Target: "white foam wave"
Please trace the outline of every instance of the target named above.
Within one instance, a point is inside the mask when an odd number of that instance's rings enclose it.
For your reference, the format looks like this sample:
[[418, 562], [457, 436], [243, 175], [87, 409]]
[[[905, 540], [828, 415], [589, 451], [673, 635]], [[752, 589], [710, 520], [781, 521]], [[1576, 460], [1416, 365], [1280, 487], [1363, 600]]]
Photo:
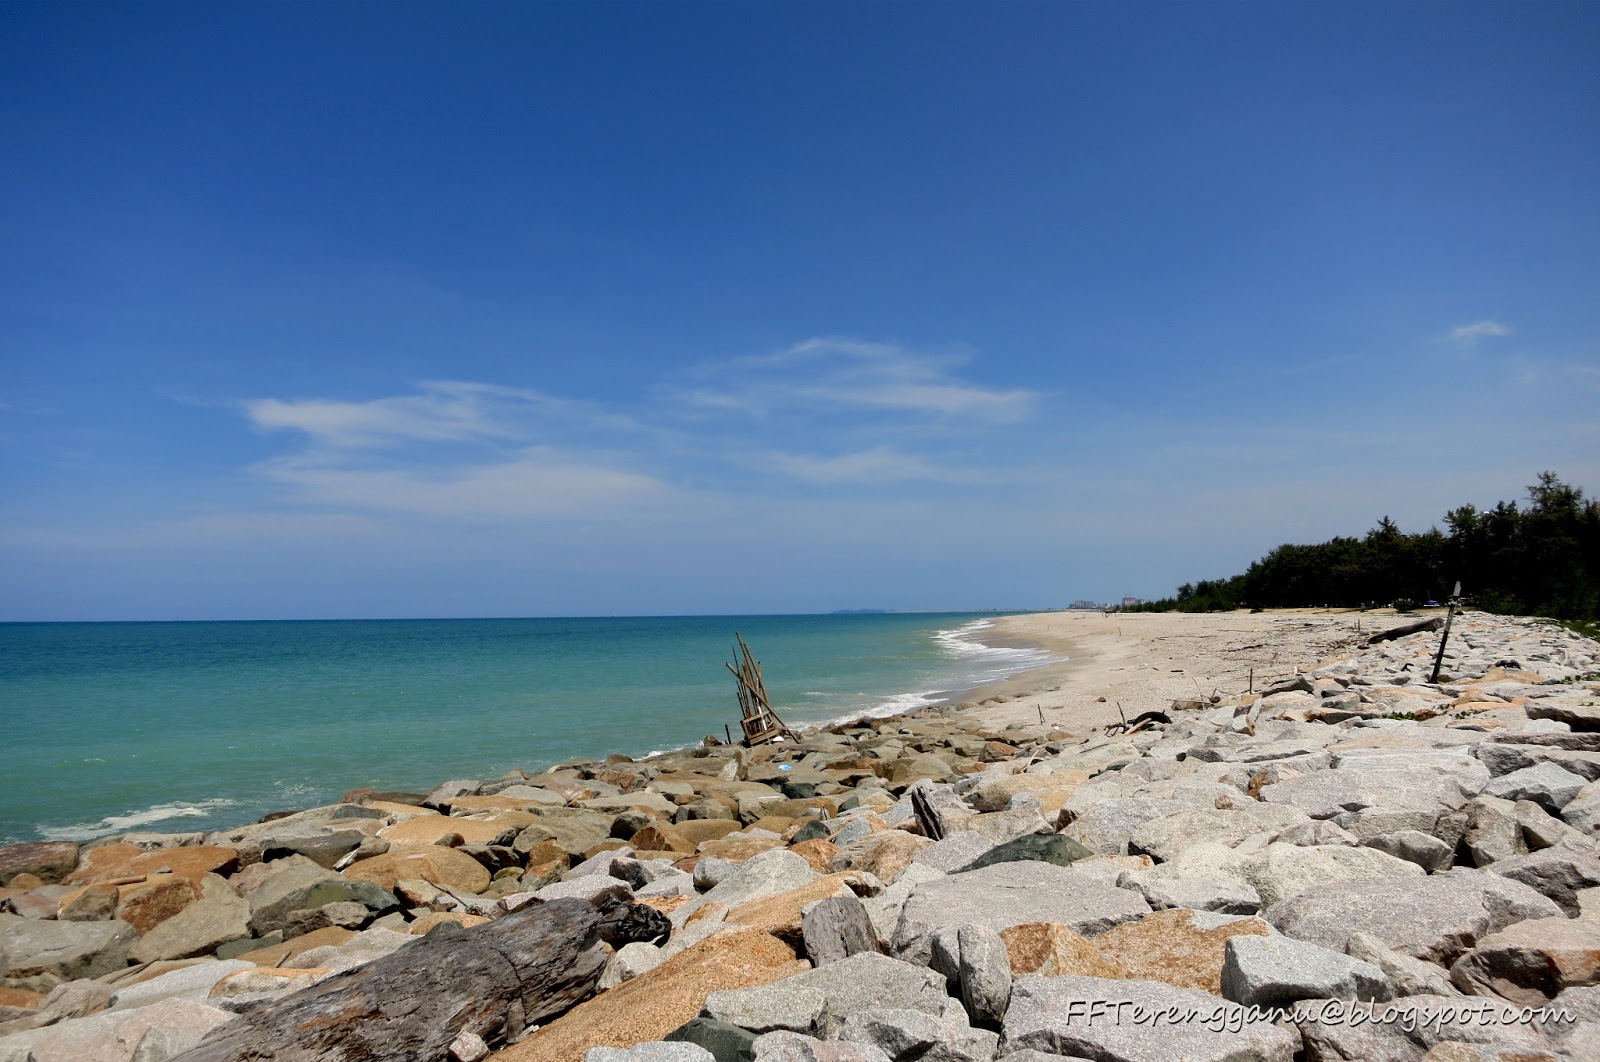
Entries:
[[234, 806], [239, 802], [229, 799], [218, 798], [197, 802], [180, 802], [158, 805], [141, 810], [130, 811], [122, 815], [110, 816], [93, 823], [82, 823], [59, 827], [43, 826], [36, 827], [40, 836], [48, 840], [85, 841], [109, 834], [130, 831], [149, 824], [178, 818], [205, 817], [217, 809]]

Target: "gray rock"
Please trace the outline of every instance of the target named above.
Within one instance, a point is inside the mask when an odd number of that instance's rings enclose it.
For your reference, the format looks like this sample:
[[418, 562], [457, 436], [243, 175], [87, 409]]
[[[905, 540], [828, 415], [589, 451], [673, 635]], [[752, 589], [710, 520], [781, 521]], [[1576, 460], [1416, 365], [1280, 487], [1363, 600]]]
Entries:
[[1266, 919], [1283, 934], [1343, 952], [1354, 933], [1367, 933], [1403, 954], [1443, 964], [1452, 962], [1485, 935], [1527, 918], [1549, 917], [1562, 913], [1558, 905], [1525, 885], [1482, 870], [1458, 869], [1434, 875], [1399, 878], [1351, 879], [1313, 887], [1274, 907]]
[[1507, 1014], [1496, 1000], [1464, 1000], [1459, 996], [1436, 996], [1416, 995], [1384, 1003], [1332, 1004], [1320, 1019], [1299, 1022], [1308, 1059], [1350, 1059], [1365, 1062], [1421, 1062], [1430, 1049], [1441, 1044], [1475, 1044], [1498, 1047], [1513, 1057], [1549, 1058], [1550, 1041], [1536, 1025], [1524, 1025], [1515, 1014]]
[[708, 903], [724, 904], [731, 909], [749, 901], [777, 895], [809, 884], [820, 876], [802, 857], [786, 849], [774, 849], [759, 854], [741, 865], [738, 870], [698, 898], [675, 909], [669, 916], [674, 925], [683, 925], [691, 913]]
[[[1078, 1056], [1112, 1062], [1291, 1062], [1299, 1046], [1299, 1037], [1265, 1020], [1246, 1022], [1242, 1007], [1220, 1003], [1209, 993], [1173, 987], [1155, 982], [1067, 976], [1025, 976], [1016, 980], [1001, 1039], [1001, 1055], [1028, 1048], [1060, 1055]], [[1159, 1014], [1180, 1014], [1192, 1010], [1217, 1020], [1207, 1023], [1162, 1020]]]
[[1570, 917], [1575, 917], [1581, 912], [1576, 893], [1580, 890], [1600, 885], [1600, 860], [1592, 844], [1585, 840], [1564, 840], [1558, 845], [1525, 855], [1500, 860], [1489, 867], [1490, 872], [1524, 884], [1554, 901]]
[[986, 836], [969, 831], [957, 830], [948, 834], [942, 839], [918, 852], [912, 862], [947, 873], [964, 866], [995, 846]]
[[138, 983], [117, 989], [107, 1002], [106, 1010], [123, 1010], [152, 1004], [168, 998], [181, 998], [204, 1002], [213, 986], [224, 977], [240, 970], [257, 968], [254, 963], [242, 960], [203, 962], [177, 969]]
[[874, 1045], [843, 1042], [826, 1043], [800, 1034], [789, 1032], [772, 1032], [756, 1038], [752, 1062], [892, 1062], [888, 1055]]
[[247, 894], [250, 926], [256, 937], [287, 929], [289, 917], [292, 912], [314, 906], [306, 899], [317, 886], [348, 881], [342, 877], [316, 864], [294, 862], [272, 873]]
[[65, 983], [51, 990], [40, 1003], [38, 1010], [52, 1014], [64, 1019], [83, 1017], [105, 1009], [114, 993], [110, 987], [97, 980], [82, 979]]
[[228, 894], [195, 901], [175, 915], [156, 925], [130, 949], [129, 955], [134, 961], [141, 962], [189, 958], [214, 953], [221, 945], [250, 937], [250, 907], [244, 899]]
[[1080, 843], [1065, 836], [1053, 834], [1031, 834], [995, 846], [956, 872], [968, 872], [1005, 862], [1024, 861], [1037, 861], [1065, 867], [1094, 853]]
[[1116, 882], [1118, 887], [1133, 890], [1141, 894], [1155, 911], [1178, 908], [1238, 915], [1253, 915], [1261, 908], [1261, 897], [1251, 885], [1239, 879], [1217, 875], [1189, 874], [1164, 865], [1150, 871], [1122, 871]]
[[[1339, 814], [1371, 808], [1439, 814], [1462, 806], [1477, 791], [1467, 792], [1457, 778], [1448, 774], [1417, 774], [1408, 769], [1349, 768], [1316, 772], [1263, 787], [1260, 798], [1268, 803], [1299, 808], [1313, 819], [1330, 819]], [[1462, 757], [1455, 757], [1467, 763], [1475, 762]], [[1478, 788], [1489, 780], [1485, 776]]]
[[707, 855], [699, 858], [695, 864], [692, 880], [695, 888], [702, 890], [712, 889], [739, 872], [739, 864], [713, 856]]
[[1379, 968], [1345, 954], [1281, 936], [1238, 936], [1227, 939], [1221, 979], [1222, 996], [1230, 1001], [1246, 1005], [1267, 1006], [1286, 1004], [1305, 999], [1345, 999], [1388, 1000], [1394, 992]]
[[1589, 781], [1600, 779], [1600, 752], [1572, 751], [1545, 745], [1486, 742], [1476, 746], [1476, 754], [1495, 776], [1501, 776], [1546, 763], [1558, 766]]
[[1237, 860], [1238, 872], [1259, 894], [1264, 911], [1313, 887], [1347, 879], [1396, 878], [1422, 878], [1425, 872], [1414, 864], [1371, 848], [1352, 848], [1344, 846], [1306, 847], [1274, 842], [1258, 851], [1240, 855]]
[[1451, 868], [1455, 854], [1455, 847], [1429, 834], [1414, 830], [1403, 830], [1377, 837], [1368, 842], [1368, 846], [1391, 856], [1416, 864], [1426, 872], [1431, 873]]
[[922, 1011], [906, 1009], [872, 1008], [849, 1015], [839, 1031], [839, 1039], [846, 1042], [870, 1045], [882, 1051], [894, 1062], [904, 1059], [921, 1059], [930, 1048], [949, 1038], [950, 1030], [935, 1017]]
[[1028, 861], [1003, 863], [975, 871], [943, 877], [916, 886], [904, 904], [894, 930], [892, 948], [895, 954], [921, 966], [928, 961], [931, 935], [942, 926], [970, 923], [988, 926], [996, 931], [1025, 922], [1048, 921], [1065, 924], [1082, 934], [1091, 935], [1149, 913], [1149, 904], [1132, 892], [1104, 884], [1069, 868]]
[[1396, 996], [1437, 995], [1449, 996], [1458, 994], [1444, 969], [1431, 963], [1394, 951], [1377, 938], [1365, 933], [1354, 933], [1347, 942], [1347, 953], [1352, 957], [1378, 968], [1393, 987]]
[[234, 1017], [231, 1013], [195, 1001], [173, 998], [129, 1010], [105, 1012], [0, 1039], [0, 1060], [7, 1062], [151, 1062], [164, 1062], [192, 1048], [209, 1032]]
[[707, 1050], [717, 1062], [747, 1062], [754, 1054], [755, 1034], [731, 1024], [704, 1017], [697, 1017], [666, 1036], [665, 1042], [683, 1042], [695, 1044]]
[[998, 1027], [1009, 1003], [1012, 981], [1008, 950], [996, 930], [984, 925], [965, 924], [959, 927], [957, 935], [959, 963], [958, 981], [961, 999], [973, 1023], [977, 1025]]
[[447, 1049], [450, 1062], [481, 1062], [489, 1056], [490, 1050], [485, 1040], [475, 1032], [464, 1030], [453, 1039]]
[[828, 1001], [826, 994], [819, 989], [793, 986], [788, 980], [772, 984], [742, 989], [715, 991], [708, 994], [702, 1009], [702, 1016], [729, 1023], [759, 1034], [781, 1030], [810, 1034], [816, 1031], [820, 1024]]
[[336, 972], [353, 968], [383, 957], [421, 939], [411, 935], [384, 929], [368, 929], [339, 945], [324, 946], [310, 949], [284, 964], [286, 968], [303, 969], [327, 968]]
[[1521, 800], [1515, 804], [1515, 813], [1524, 847], [1531, 851], [1536, 851], [1553, 846], [1568, 838], [1583, 840], [1587, 839], [1586, 835], [1545, 811], [1541, 806], [1531, 801]]
[[1147, 854], [1160, 861], [1170, 861], [1183, 849], [1197, 843], [1217, 843], [1232, 846], [1253, 835], [1265, 832], [1276, 834], [1308, 819], [1307, 813], [1295, 807], [1254, 802], [1244, 798], [1246, 803], [1231, 810], [1193, 810], [1147, 822], [1135, 831], [1128, 842], [1131, 854]]
[[17, 919], [0, 923], [0, 958], [5, 964], [4, 981], [12, 986], [47, 991], [67, 981], [96, 977], [119, 970], [127, 964], [129, 952], [139, 938], [133, 926], [119, 920], [100, 922], [63, 922], [52, 920]]
[[820, 1035], [833, 1036], [850, 1014], [875, 1007], [918, 1010], [937, 1016], [944, 1014], [949, 1004], [944, 978], [925, 966], [914, 965], [874, 953], [863, 953], [775, 982], [772, 987], [783, 986], [789, 991], [815, 989], [825, 996], [825, 1005], [817, 1026]]
[[666, 958], [658, 945], [636, 941], [625, 945], [616, 951], [607, 962], [597, 986], [602, 990], [610, 989], [659, 965]]
[[1129, 841], [1135, 832], [1146, 823], [1194, 810], [1193, 806], [1181, 801], [1142, 797], [1100, 800], [1079, 814], [1061, 832], [1066, 836], [1078, 841], [1094, 852], [1115, 855], [1127, 854]]
[[584, 1062], [716, 1062], [715, 1057], [701, 1045], [685, 1042], [647, 1042], [625, 1049], [606, 1047], [589, 1048], [584, 1055]]
[[1501, 798], [1490, 796], [1479, 796], [1465, 807], [1467, 817], [1462, 842], [1476, 867], [1486, 867], [1497, 861], [1527, 853], [1523, 839], [1514, 804]]
[[1351, 847], [1358, 847], [1363, 843], [1360, 837], [1329, 820], [1312, 820], [1294, 825], [1285, 830], [1275, 838], [1277, 842], [1300, 846], [1318, 846], [1339, 845]]
[[1554, 763], [1544, 762], [1503, 775], [1492, 780], [1484, 789], [1485, 794], [1514, 801], [1532, 800], [1553, 813], [1557, 813], [1576, 796], [1586, 783], [1586, 779]]
[[535, 890], [534, 896], [541, 902], [573, 897], [584, 899], [597, 904], [608, 899], [627, 901], [633, 898], [632, 890], [625, 881], [602, 874], [592, 874], [555, 882]]
[[1484, 938], [1451, 966], [1451, 982], [1468, 994], [1500, 996], [1519, 1005], [1541, 1007], [1562, 990], [1591, 984], [1600, 978], [1600, 924], [1589, 919], [1559, 917], [1522, 921]]

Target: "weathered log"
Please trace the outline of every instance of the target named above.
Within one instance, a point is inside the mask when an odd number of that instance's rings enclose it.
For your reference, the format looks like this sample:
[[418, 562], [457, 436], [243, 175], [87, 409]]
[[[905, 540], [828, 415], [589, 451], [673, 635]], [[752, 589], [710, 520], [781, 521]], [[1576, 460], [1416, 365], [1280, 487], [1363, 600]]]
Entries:
[[808, 957], [818, 967], [864, 952], [876, 952], [880, 950], [864, 905], [854, 895], [825, 899], [809, 906], [802, 917], [802, 933]]
[[668, 928], [664, 917], [649, 908], [617, 902], [601, 910], [584, 900], [568, 898], [530, 907], [473, 929], [425, 937], [385, 957], [278, 1000], [263, 1003], [224, 1026], [173, 1062], [439, 1062], [446, 1059], [450, 1043], [463, 1032], [475, 1033], [494, 1046], [533, 1024], [546, 1022], [593, 995], [613, 945], [660, 938]]
[[933, 804], [922, 787], [913, 787], [910, 792], [912, 810], [920, 825], [924, 836], [934, 841], [942, 840], [946, 833], [942, 815]]
[[1415, 623], [1396, 627], [1373, 635], [1368, 638], [1366, 644], [1371, 645], [1404, 637], [1411, 634], [1437, 630], [1444, 624], [1438, 616]]

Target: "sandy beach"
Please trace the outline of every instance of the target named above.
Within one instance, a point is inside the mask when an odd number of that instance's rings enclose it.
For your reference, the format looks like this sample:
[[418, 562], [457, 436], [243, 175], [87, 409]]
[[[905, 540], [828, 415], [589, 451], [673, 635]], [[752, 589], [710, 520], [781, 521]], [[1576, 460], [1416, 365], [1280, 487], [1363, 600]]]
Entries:
[[1174, 700], [1239, 695], [1306, 668], [1349, 648], [1364, 636], [1397, 623], [1393, 610], [1295, 609], [1259, 613], [1237, 612], [1215, 614], [1058, 612], [1005, 616], [982, 634], [988, 644], [1036, 644], [1065, 659], [967, 694], [964, 700], [979, 704], [983, 717], [1003, 726], [1012, 722], [1051, 723], [1077, 733], [1119, 721], [1118, 704], [1129, 720], [1144, 712], [1166, 710]]

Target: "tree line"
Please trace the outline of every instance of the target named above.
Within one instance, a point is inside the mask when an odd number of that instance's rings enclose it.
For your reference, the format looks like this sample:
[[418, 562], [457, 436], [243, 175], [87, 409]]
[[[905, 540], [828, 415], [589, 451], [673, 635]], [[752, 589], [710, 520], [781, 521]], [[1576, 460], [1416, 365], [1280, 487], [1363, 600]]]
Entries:
[[1469, 601], [1487, 611], [1585, 621], [1600, 619], [1600, 500], [1586, 499], [1582, 490], [1562, 482], [1554, 472], [1543, 472], [1529, 489], [1526, 503], [1503, 501], [1484, 511], [1468, 503], [1445, 514], [1445, 527], [1408, 535], [1386, 516], [1363, 537], [1338, 537], [1313, 545], [1283, 544], [1249, 566], [1247, 572], [1227, 578], [1183, 584], [1174, 597], [1143, 604], [1136, 610], [1200, 612], [1241, 608], [1414, 606], [1445, 599], [1458, 579]]

